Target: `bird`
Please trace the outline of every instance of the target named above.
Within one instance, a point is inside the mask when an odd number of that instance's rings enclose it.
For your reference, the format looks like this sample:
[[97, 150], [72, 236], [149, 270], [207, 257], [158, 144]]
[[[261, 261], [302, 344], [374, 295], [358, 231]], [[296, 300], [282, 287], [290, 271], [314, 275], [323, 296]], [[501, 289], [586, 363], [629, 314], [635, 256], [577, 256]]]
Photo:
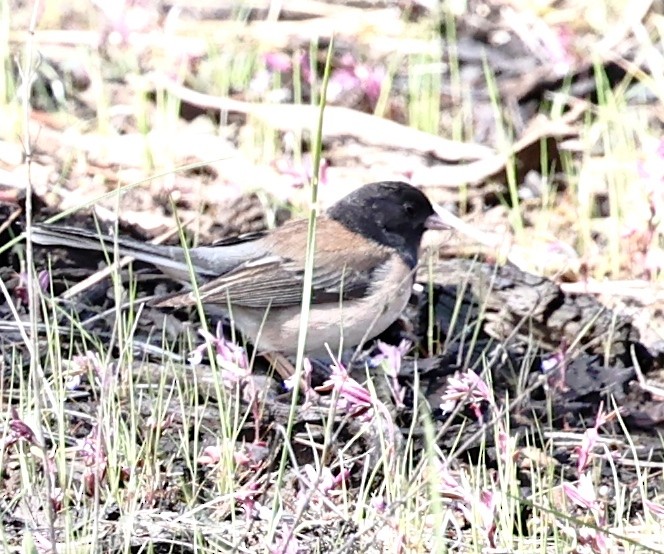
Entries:
[[[422, 237], [427, 229], [448, 229], [424, 193], [416, 187], [400, 181], [382, 181], [364, 185], [342, 198], [317, 217], [311, 289], [311, 303], [308, 315], [305, 353], [312, 358], [356, 347], [380, 334], [399, 318], [411, 295]], [[153, 244], [116, 236], [101, 236], [98, 232], [71, 227], [51, 225], [34, 225], [31, 236], [34, 244], [84, 250], [110, 250], [116, 242], [120, 253], [155, 266], [172, 279], [191, 286], [192, 271], [197, 280], [197, 291], [187, 290], [152, 300], [151, 305], [158, 308], [183, 308], [201, 304], [223, 309], [232, 322], [260, 353], [277, 353], [287, 356], [296, 354], [300, 328], [309, 224], [307, 219], [294, 219], [272, 230], [233, 237], [210, 245], [187, 248]]]

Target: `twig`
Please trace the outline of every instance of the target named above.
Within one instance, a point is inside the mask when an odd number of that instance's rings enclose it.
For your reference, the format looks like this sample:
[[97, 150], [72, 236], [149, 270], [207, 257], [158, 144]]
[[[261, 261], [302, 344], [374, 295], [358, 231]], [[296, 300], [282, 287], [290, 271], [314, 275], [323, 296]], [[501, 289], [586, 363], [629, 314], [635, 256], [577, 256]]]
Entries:
[[[408, 150], [427, 155], [433, 155], [442, 160], [453, 162], [482, 159], [495, 154], [493, 150], [484, 146], [446, 139], [385, 119], [348, 108], [336, 106], [327, 106], [322, 135], [328, 140], [337, 137], [352, 137], [363, 143], [401, 151]], [[200, 93], [182, 85], [163, 75], [154, 74], [149, 78], [154, 87], [161, 88], [183, 101], [202, 108], [246, 114], [262, 120], [267, 124], [277, 129], [301, 132], [313, 130], [318, 117], [318, 110], [316, 106], [289, 104], [254, 103]]]

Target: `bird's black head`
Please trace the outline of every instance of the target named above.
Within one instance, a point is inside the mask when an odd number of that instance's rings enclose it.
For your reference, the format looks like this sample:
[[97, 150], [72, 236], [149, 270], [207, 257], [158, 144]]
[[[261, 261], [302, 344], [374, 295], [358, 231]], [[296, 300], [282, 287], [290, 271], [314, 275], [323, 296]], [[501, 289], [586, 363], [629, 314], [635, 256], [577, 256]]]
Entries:
[[418, 189], [406, 183], [393, 181], [395, 182], [378, 182], [365, 185], [343, 198], [328, 210], [328, 215], [348, 228], [382, 245], [395, 248], [411, 268], [416, 266], [418, 251], [423, 233], [429, 228], [442, 228], [442, 222], [436, 214], [428, 198]]

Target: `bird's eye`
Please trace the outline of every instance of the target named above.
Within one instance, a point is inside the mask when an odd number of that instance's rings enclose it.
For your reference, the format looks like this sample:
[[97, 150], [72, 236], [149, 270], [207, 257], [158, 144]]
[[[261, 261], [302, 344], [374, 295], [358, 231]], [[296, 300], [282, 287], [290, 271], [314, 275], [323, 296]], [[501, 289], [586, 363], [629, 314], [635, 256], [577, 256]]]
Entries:
[[413, 205], [409, 203], [407, 203], [403, 205], [403, 207], [404, 211], [407, 216], [410, 217], [414, 216], [415, 212], [415, 209]]

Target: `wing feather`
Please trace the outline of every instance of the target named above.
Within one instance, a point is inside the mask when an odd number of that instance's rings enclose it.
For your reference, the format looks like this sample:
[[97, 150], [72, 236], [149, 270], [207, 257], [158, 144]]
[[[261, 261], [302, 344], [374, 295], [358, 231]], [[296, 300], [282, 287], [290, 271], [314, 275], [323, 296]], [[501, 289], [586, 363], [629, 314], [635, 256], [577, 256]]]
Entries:
[[[225, 306], [229, 301], [232, 305], [250, 308], [277, 308], [301, 305], [304, 282], [304, 254], [306, 250], [306, 222], [300, 220], [286, 225], [257, 241], [259, 255], [245, 260], [223, 275], [209, 280], [199, 287], [201, 302]], [[358, 237], [337, 224], [328, 221], [317, 230], [312, 285], [312, 304], [320, 304], [337, 302], [364, 297], [371, 292], [374, 274], [390, 261], [393, 251]], [[187, 306], [196, 304], [196, 296], [192, 292], [170, 296], [157, 302], [156, 306]]]

